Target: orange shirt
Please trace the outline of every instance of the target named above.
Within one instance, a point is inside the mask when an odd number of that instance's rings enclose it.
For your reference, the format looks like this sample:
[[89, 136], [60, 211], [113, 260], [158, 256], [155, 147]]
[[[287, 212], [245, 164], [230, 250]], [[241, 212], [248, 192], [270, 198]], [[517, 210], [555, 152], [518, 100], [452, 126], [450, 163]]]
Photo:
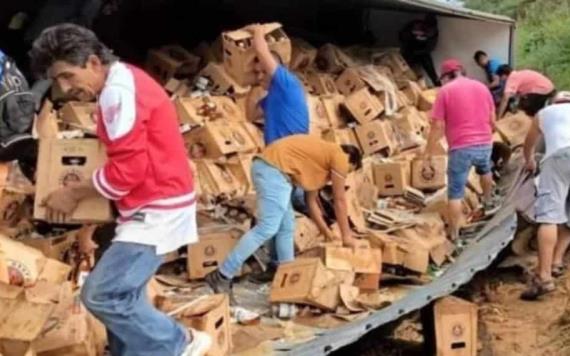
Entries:
[[349, 174], [349, 165], [348, 156], [342, 149], [340, 145], [326, 141], [312, 135], [304, 135], [300, 134], [286, 137], [278, 140], [266, 147], [259, 157], [289, 176], [293, 181], [297, 185], [308, 191], [312, 191], [320, 189], [326, 185], [330, 180], [330, 174], [332, 170], [344, 178]]

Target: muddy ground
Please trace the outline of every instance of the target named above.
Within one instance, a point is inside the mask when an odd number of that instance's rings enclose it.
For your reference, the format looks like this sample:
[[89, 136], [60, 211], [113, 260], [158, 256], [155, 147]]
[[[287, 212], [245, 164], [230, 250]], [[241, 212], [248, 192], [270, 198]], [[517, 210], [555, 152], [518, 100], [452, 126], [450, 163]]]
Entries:
[[[525, 287], [524, 274], [519, 268], [501, 269], [496, 267], [475, 277], [471, 283], [460, 290], [457, 294], [479, 305], [479, 329], [478, 356], [566, 356], [570, 355], [570, 306], [568, 297], [570, 290], [570, 274], [557, 280], [557, 291], [535, 302], [525, 302], [518, 298]], [[423, 347], [422, 328], [418, 312], [401, 321], [394, 330], [380, 330], [368, 336], [356, 344], [338, 351], [335, 355], [392, 356], [424, 356], [428, 354]]]

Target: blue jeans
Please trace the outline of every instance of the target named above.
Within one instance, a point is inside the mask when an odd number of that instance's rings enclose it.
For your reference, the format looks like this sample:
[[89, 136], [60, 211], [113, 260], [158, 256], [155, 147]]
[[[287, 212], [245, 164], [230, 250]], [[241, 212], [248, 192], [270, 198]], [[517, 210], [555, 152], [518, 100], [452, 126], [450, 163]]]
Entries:
[[491, 161], [492, 145], [475, 145], [477, 146], [466, 147], [453, 150], [449, 153], [448, 172], [448, 198], [451, 200], [463, 199], [465, 188], [470, 170], [474, 166], [478, 175], [485, 175], [491, 173]]
[[275, 247], [278, 263], [286, 262], [294, 260], [294, 232], [295, 224], [294, 213], [291, 201], [293, 187], [288, 177], [276, 168], [259, 159], [255, 159], [252, 165], [252, 179], [257, 195], [257, 204], [258, 220], [256, 226], [244, 235], [222, 264], [219, 271], [227, 278], [233, 278], [248, 258], [263, 244], [271, 238], [275, 239]]
[[113, 356], [177, 356], [182, 354], [187, 343], [185, 329], [171, 318], [156, 309], [149, 302], [146, 291], [148, 281], [154, 274], [162, 263], [163, 256], [156, 255], [154, 246], [123, 242], [113, 242], [111, 246], [103, 255], [87, 279], [81, 291], [81, 299], [88, 310], [104, 324], [107, 330], [110, 351]]

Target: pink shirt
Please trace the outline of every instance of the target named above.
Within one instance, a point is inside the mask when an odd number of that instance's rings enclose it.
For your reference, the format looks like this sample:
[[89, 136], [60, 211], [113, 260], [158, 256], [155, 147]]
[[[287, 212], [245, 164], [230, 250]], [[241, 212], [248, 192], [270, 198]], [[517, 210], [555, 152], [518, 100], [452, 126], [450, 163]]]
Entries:
[[505, 93], [509, 95], [519, 94], [523, 95], [532, 93], [537, 94], [550, 94], [554, 89], [554, 85], [549, 79], [540, 73], [532, 70], [523, 70], [519, 71], [513, 71], [508, 78], [505, 87]]
[[445, 130], [446, 136], [450, 149], [456, 149], [470, 146], [492, 144], [492, 135], [491, 118], [495, 108], [492, 96], [488, 88], [481, 82], [464, 77], [460, 77], [443, 86], [438, 93], [432, 112], [432, 120], [443, 120], [445, 124]]

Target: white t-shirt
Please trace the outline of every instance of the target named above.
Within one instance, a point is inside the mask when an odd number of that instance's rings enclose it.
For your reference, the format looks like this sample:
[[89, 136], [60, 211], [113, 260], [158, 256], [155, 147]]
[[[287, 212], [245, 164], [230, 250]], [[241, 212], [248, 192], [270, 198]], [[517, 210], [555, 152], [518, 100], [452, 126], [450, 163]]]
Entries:
[[570, 103], [563, 103], [550, 105], [540, 111], [537, 116], [539, 121], [539, 127], [543, 134], [546, 147], [545, 159], [560, 150], [564, 148], [570, 147]]

